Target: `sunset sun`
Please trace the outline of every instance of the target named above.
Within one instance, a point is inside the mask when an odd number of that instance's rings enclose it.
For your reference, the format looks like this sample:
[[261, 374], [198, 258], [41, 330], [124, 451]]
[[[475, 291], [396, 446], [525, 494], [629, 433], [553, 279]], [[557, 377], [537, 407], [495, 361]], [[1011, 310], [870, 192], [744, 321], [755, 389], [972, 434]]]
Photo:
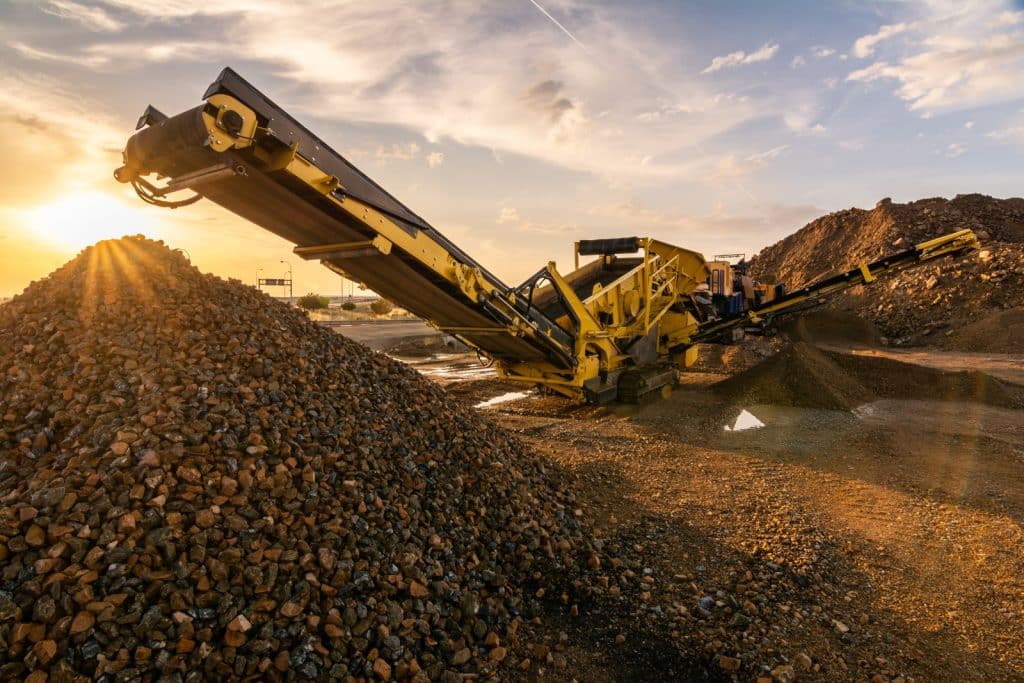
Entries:
[[155, 224], [155, 217], [147, 215], [144, 209], [128, 206], [115, 197], [98, 192], [87, 192], [68, 196], [24, 210], [21, 215], [24, 227], [38, 238], [65, 248], [80, 249], [104, 239], [115, 238], [128, 234], [147, 233]]

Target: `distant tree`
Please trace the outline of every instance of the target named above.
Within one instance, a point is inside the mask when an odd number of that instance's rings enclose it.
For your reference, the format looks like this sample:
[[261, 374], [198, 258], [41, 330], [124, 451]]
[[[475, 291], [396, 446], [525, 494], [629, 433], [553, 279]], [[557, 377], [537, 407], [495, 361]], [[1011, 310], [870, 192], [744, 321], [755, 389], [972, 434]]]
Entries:
[[376, 315], [381, 316], [386, 315], [392, 311], [394, 307], [392, 303], [385, 299], [381, 298], [371, 302], [370, 307], [371, 311]]
[[329, 305], [329, 298], [312, 293], [306, 295], [299, 298], [297, 302], [299, 307], [309, 311], [326, 309]]
[[352, 311], [356, 309], [356, 303], [349, 301], [345, 301], [341, 306], [342, 309], [346, 311]]

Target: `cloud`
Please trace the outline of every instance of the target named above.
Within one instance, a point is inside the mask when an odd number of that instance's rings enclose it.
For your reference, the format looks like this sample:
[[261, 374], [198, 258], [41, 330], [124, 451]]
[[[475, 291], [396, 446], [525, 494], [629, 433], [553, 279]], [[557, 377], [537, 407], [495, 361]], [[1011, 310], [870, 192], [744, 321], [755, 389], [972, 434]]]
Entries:
[[520, 217], [517, 209], [510, 207], [502, 207], [496, 222], [499, 224], [511, 224], [520, 222]]
[[730, 155], [720, 160], [716, 165], [712, 176], [713, 180], [736, 177], [752, 173], [781, 156], [791, 146], [787, 145], [781, 145], [763, 152], [752, 154], [740, 159], [734, 155]]
[[428, 167], [433, 168], [441, 166], [444, 162], [445, 158], [445, 154], [439, 151], [435, 151], [427, 154], [426, 161]]
[[516, 232], [540, 234], [561, 234], [577, 232], [581, 229], [578, 224], [558, 223], [539, 223], [523, 220], [515, 207], [506, 206], [501, 208], [496, 223], [512, 227]]
[[97, 69], [127, 63], [165, 63], [171, 61], [204, 61], [216, 53], [216, 47], [208, 43], [189, 41], [166, 41], [157, 43], [139, 42], [101, 43], [90, 45], [77, 52], [59, 52], [40, 49], [15, 40], [8, 45], [22, 57], [29, 60], [68, 64], [82, 68]]
[[832, 55], [836, 53], [835, 49], [825, 46], [815, 46], [811, 48], [811, 54], [815, 57], [821, 59]]
[[587, 119], [579, 103], [563, 94], [563, 82], [549, 79], [538, 83], [533, 86], [524, 94], [523, 99], [529, 108], [541, 115], [543, 120], [548, 124], [548, 137], [553, 140], [560, 141], [572, 136], [578, 129], [586, 125]]
[[993, 23], [994, 26], [1012, 26], [1018, 24], [1024, 23], [1024, 10], [1019, 11], [1004, 11], [997, 17]]
[[790, 68], [797, 68], [806, 64], [806, 59], [801, 55], [797, 55], [791, 60], [790, 64]]
[[925, 116], [940, 112], [970, 109], [1016, 100], [1024, 89], [1024, 30], [1016, 27], [1024, 20], [1024, 13], [1001, 12], [998, 4], [986, 2], [971, 4], [926, 3], [917, 20], [883, 26], [877, 33], [862, 37], [855, 43], [853, 52], [860, 57], [870, 56], [881, 41], [900, 35], [899, 48], [888, 51], [887, 57], [849, 74], [847, 80], [867, 83], [892, 81], [897, 84], [893, 94], [908, 103], [907, 107]]
[[1002, 141], [1008, 141], [1020, 143], [1024, 143], [1024, 125], [1013, 125], [1004, 128], [991, 131], [985, 134], [986, 138]]
[[107, 58], [96, 56], [72, 55], [38, 49], [20, 42], [14, 41], [7, 45], [22, 57], [29, 60], [76, 65], [85, 68], [95, 68], [103, 66], [108, 62]]
[[773, 58], [779, 49], [778, 43], [766, 43], [757, 50], [748, 54], [741, 50], [722, 56], [714, 57], [709, 65], [700, 73], [704, 74], [711, 73], [727, 68], [733, 68], [742, 65], [768, 61]]
[[877, 45], [882, 42], [911, 29], [913, 25], [909, 23], [898, 23], [896, 24], [883, 25], [876, 33], [863, 36], [857, 39], [854, 43], [851, 50], [852, 54], [859, 58], [865, 58], [871, 56], [874, 52]]
[[124, 26], [123, 22], [117, 20], [112, 17], [101, 7], [97, 6], [91, 7], [69, 0], [50, 0], [42, 9], [42, 11], [60, 18], [77, 22], [88, 30], [96, 32], [113, 32], [121, 30]]
[[[568, 1], [551, 13], [561, 19], [563, 9], [571, 5], [571, 30], [575, 36], [594, 36], [588, 44], [600, 59], [583, 51], [547, 22], [530, 3], [485, 2], [460, 4], [457, 12], [444, 3], [321, 3], [308, 0], [229, 0], [213, 3], [190, 0], [109, 0], [100, 5], [126, 25], [122, 31], [92, 34], [89, 41], [52, 39], [40, 44], [26, 33], [19, 56], [36, 61], [58, 61], [132, 78], [145, 63], [233, 63], [241, 53], [252, 66], [242, 72], [299, 117], [349, 125], [389, 126], [438, 144], [442, 139], [490, 150], [497, 158], [524, 157], [567, 169], [601, 176], [605, 181], [662, 183], [698, 180], [710, 157], [697, 148], [752, 120], [786, 113], [788, 102], [772, 93], [728, 93], [693, 72], [693, 46], [685, 41], [661, 41], [653, 29], [619, 6]], [[772, 57], [779, 46], [770, 44], [741, 58], [747, 64]], [[311, 15], [319, 25], [344, 25], [347, 31], [309, 32]], [[389, 40], [379, 41], [379, 26], [389, 26]], [[638, 49], [656, 43], [658, 50]]]
[[954, 159], [964, 154], [968, 151], [965, 145], [958, 143], [950, 143], [947, 147], [944, 153], [947, 158]]
[[542, 224], [531, 222], [524, 222], [518, 225], [519, 231], [528, 233], [545, 234], [563, 234], [579, 232], [580, 226], [576, 224]]
[[974, 127], [975, 123], [973, 120], [969, 120], [964, 123], [964, 127], [967, 129], [971, 129]]
[[[19, 160], [17, 166], [0, 173], [0, 206], [15, 207], [53, 199], [53, 187], [60, 187], [63, 192], [93, 189], [101, 184], [109, 187], [111, 172], [121, 163], [120, 151], [125, 141], [124, 133], [98, 103], [74, 89], [40, 74], [10, 70], [0, 73], [0, 137], [7, 146], [5, 152], [10, 158]], [[61, 159], [59, 164], [53, 163], [53, 159]]]
[[403, 161], [412, 160], [418, 157], [421, 150], [418, 144], [411, 142], [405, 145], [393, 144], [389, 147], [379, 146], [375, 153], [376, 158], [385, 162], [393, 160], [401, 160]]
[[813, 205], [792, 205], [777, 203], [757, 203], [738, 213], [733, 202], [720, 203], [711, 212], [693, 213], [677, 210], [652, 208], [635, 199], [623, 201], [596, 206], [588, 212], [593, 216], [611, 219], [617, 224], [626, 223], [643, 233], [710, 254], [745, 250], [749, 254], [794, 231], [826, 211]]
[[968, 109], [1017, 99], [1024, 90], [1024, 31], [1013, 34], [998, 34], [967, 44], [932, 39], [926, 44], [931, 46], [895, 64], [880, 61], [848, 74], [847, 81], [869, 82], [894, 79], [899, 84], [894, 94], [907, 102], [910, 110], [933, 111]]

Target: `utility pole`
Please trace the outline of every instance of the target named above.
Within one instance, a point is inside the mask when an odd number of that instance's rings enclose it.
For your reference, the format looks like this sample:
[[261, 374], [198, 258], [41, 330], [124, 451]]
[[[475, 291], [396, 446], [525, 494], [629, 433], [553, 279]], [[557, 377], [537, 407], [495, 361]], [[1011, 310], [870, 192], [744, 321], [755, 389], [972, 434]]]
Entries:
[[256, 279], [257, 289], [261, 291], [261, 286], [259, 274], [264, 269], [260, 268], [257, 268], [256, 271], [257, 278]]
[[293, 305], [293, 273], [291, 264], [287, 261], [281, 259], [280, 263], [287, 265], [288, 269], [289, 300], [289, 305]]

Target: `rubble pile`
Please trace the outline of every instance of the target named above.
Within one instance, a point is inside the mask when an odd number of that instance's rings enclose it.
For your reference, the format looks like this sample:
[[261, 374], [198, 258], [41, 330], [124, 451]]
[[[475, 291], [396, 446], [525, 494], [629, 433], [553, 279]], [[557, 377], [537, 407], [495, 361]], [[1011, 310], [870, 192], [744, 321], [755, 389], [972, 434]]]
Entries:
[[407, 367], [331, 332], [241, 283], [202, 274], [163, 244], [136, 237], [98, 243], [0, 309], [0, 679], [68, 681], [79, 675], [109, 680], [290, 679], [417, 680], [503, 675], [533, 654], [516, 638], [521, 626], [536, 614], [545, 576], [568, 584], [576, 569], [601, 562], [581, 530], [571, 491], [520, 443]]
[[1007, 310], [1024, 307], [1024, 198], [996, 199], [981, 194], [959, 195], [953, 199], [931, 198], [900, 205], [884, 198], [872, 210], [848, 209], [821, 217], [783, 240], [761, 251], [749, 264], [752, 276], [765, 282], [783, 282], [794, 288], [936, 237], [965, 227], [975, 231], [983, 245], [979, 253], [957, 260], [943, 260], [893, 276], [878, 285], [857, 288], [837, 297], [830, 307], [852, 310], [875, 324], [886, 342], [896, 345], [928, 344], [960, 349], [956, 329]]

